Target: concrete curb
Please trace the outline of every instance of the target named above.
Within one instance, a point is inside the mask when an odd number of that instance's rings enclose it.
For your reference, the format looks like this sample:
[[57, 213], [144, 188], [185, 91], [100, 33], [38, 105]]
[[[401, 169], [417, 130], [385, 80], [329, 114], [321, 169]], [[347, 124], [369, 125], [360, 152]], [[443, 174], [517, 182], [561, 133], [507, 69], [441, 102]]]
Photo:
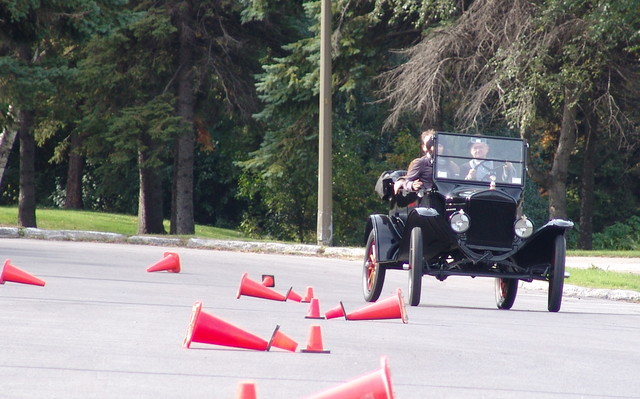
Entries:
[[[267, 242], [168, 237], [146, 236], [135, 235], [129, 236], [113, 233], [86, 231], [62, 230], [58, 231], [30, 228], [0, 227], [0, 238], [22, 238], [51, 240], [120, 243], [161, 246], [180, 247], [234, 251], [299, 255], [332, 257], [350, 260], [362, 260], [364, 256], [364, 248], [342, 247], [323, 247], [318, 245], [302, 244], [290, 244]], [[636, 273], [640, 273], [640, 268], [637, 260], [611, 258], [575, 257], [568, 257], [567, 262], [567, 267], [598, 267], [606, 270]], [[565, 284], [563, 295], [574, 297], [593, 297], [611, 300], [622, 300], [640, 303], [640, 291], [595, 289]], [[540, 281], [534, 281], [530, 283], [522, 282], [521, 288], [536, 290], [548, 290], [548, 283]]]
[[[565, 282], [563, 289], [563, 296], [579, 298], [597, 298], [611, 300], [619, 300], [640, 303], [640, 292], [628, 290], [617, 290], [600, 289], [583, 287], [567, 284]], [[549, 284], [546, 282], [536, 280], [532, 282], [522, 282], [519, 286], [525, 289], [548, 291]]]
[[114, 243], [126, 243], [130, 244], [197, 248], [236, 251], [303, 255], [337, 257], [351, 259], [362, 259], [364, 255], [364, 248], [353, 248], [323, 247], [318, 245], [302, 244], [289, 244], [268, 242], [190, 238], [164, 237], [135, 235], [130, 237], [122, 234], [88, 231], [60, 230], [48, 230], [33, 228], [0, 227], [0, 238], [22, 238], [67, 241], [105, 242]]

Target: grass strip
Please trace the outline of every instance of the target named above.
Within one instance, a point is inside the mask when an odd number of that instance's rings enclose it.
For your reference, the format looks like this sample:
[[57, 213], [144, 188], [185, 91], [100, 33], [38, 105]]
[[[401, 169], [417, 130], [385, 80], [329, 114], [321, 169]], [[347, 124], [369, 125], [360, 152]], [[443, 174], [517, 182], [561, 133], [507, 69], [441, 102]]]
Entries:
[[[50, 209], [36, 209], [36, 219], [38, 228], [49, 230], [69, 230], [92, 231], [118, 233], [129, 236], [137, 234], [137, 216], [82, 210]], [[196, 237], [213, 239], [244, 240], [249, 239], [241, 233], [234, 230], [202, 225], [195, 225], [195, 235], [185, 237]], [[14, 227], [18, 225], [17, 207], [6, 207], [0, 207], [0, 226], [9, 226]], [[165, 219], [164, 224], [165, 230], [169, 232], [169, 221]]]
[[578, 268], [567, 268], [570, 274], [570, 278], [566, 279], [564, 283], [568, 284], [591, 288], [615, 289], [630, 290], [640, 292], [640, 274], [617, 272], [604, 270], [596, 267], [591, 267], [586, 269]]

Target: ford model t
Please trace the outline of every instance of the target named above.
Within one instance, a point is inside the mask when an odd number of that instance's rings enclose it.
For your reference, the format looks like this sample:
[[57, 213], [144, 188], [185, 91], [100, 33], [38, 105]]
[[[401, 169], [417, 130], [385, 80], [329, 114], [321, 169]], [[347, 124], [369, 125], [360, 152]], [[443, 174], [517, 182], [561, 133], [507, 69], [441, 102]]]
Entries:
[[[548, 311], [555, 312], [560, 311], [565, 274], [565, 234], [574, 224], [570, 221], [558, 219], [551, 220], [537, 229], [523, 213], [523, 195], [526, 173], [525, 165], [526, 143], [522, 140], [513, 138], [467, 135], [439, 132], [435, 139], [433, 167], [433, 187], [427, 191], [407, 192], [402, 189], [394, 192], [394, 183], [403, 177], [406, 171], [391, 171], [383, 173], [376, 184], [376, 191], [381, 198], [389, 202], [390, 213], [369, 215], [365, 231], [366, 248], [363, 269], [363, 290], [366, 301], [376, 301], [381, 294], [386, 271], [390, 269], [408, 270], [408, 302], [415, 307], [420, 303], [423, 275], [430, 275], [442, 281], [450, 276], [494, 277], [497, 308], [510, 310], [516, 298], [519, 281], [543, 280], [549, 282], [548, 297]], [[473, 155], [469, 148], [475, 144], [486, 145], [485, 151]]]

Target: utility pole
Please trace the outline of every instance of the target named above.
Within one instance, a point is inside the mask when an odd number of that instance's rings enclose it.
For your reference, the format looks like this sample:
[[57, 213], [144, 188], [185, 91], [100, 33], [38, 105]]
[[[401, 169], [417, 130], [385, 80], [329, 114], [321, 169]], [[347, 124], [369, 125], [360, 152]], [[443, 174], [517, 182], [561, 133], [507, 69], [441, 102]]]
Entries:
[[321, 0], [321, 26], [320, 73], [319, 129], [318, 201], [317, 230], [317, 239], [318, 245], [331, 246], [333, 238], [332, 203], [332, 104], [331, 91], [332, 87], [331, 54], [331, 0]]

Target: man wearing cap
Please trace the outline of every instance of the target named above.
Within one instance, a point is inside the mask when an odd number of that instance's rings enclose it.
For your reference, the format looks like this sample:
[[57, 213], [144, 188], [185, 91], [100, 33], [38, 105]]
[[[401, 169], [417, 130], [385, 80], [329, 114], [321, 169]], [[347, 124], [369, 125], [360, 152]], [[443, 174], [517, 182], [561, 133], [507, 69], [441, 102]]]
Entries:
[[[460, 176], [467, 180], [486, 181], [490, 181], [490, 176], [494, 176], [503, 182], [508, 181], [508, 178], [514, 174], [514, 168], [509, 162], [505, 163], [504, 167], [499, 170], [494, 166], [494, 162], [490, 160], [485, 160], [490, 149], [485, 138], [470, 138], [469, 145], [469, 150], [473, 159], [461, 165], [460, 172]], [[499, 176], [495, 174], [498, 172]]]

